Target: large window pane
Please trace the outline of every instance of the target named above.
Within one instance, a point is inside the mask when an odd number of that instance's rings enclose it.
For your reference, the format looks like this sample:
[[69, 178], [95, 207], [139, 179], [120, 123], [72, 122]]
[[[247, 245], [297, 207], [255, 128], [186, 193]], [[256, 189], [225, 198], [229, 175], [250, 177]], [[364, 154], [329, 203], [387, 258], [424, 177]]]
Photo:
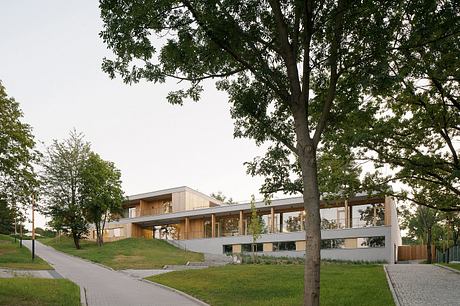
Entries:
[[321, 222], [321, 228], [324, 229], [335, 229], [344, 228], [345, 226], [345, 211], [344, 207], [335, 207], [333, 208], [325, 208], [320, 210]]
[[362, 227], [379, 226], [384, 224], [384, 205], [381, 203], [377, 204], [371, 204], [352, 206], [352, 218], [351, 223], [354, 228], [358, 227]]
[[297, 232], [302, 230], [302, 212], [291, 212], [289, 213], [283, 213], [283, 219], [282, 232]]

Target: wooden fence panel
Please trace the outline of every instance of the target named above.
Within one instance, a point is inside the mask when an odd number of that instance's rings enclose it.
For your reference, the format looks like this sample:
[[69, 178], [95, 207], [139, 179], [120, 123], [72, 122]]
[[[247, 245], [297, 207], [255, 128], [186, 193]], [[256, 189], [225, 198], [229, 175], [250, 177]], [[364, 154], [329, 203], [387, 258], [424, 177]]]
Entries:
[[[419, 260], [426, 260], [427, 258], [427, 246], [425, 245], [405, 245], [403, 246], [399, 246], [398, 249], [398, 261]], [[436, 246], [432, 245], [432, 259], [434, 260], [436, 257], [436, 252], [435, 247]]]

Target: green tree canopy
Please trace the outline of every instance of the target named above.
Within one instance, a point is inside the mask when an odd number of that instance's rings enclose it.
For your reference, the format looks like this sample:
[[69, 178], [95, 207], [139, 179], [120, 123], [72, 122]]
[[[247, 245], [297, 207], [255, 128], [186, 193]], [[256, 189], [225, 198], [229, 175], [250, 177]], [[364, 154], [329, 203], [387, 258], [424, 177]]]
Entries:
[[4, 217], [11, 216], [1, 222], [8, 220], [14, 222], [14, 218], [21, 218], [22, 211], [26, 206], [30, 204], [31, 196], [37, 186], [37, 181], [33, 166], [34, 162], [38, 160], [39, 154], [35, 149], [35, 142], [31, 126], [22, 121], [23, 114], [18, 103], [11, 97], [7, 95], [5, 88], [0, 81], [0, 189], [1, 213]]
[[88, 224], [84, 214], [84, 207], [82, 201], [82, 171], [90, 154], [90, 144], [84, 141], [83, 135], [74, 130], [70, 133], [69, 138], [62, 141], [54, 140], [52, 144], [48, 148], [43, 160], [42, 165], [44, 170], [41, 176], [42, 186], [42, 201], [44, 205], [43, 212], [47, 215], [51, 217], [50, 226], [57, 230], [69, 234], [73, 238], [76, 249], [80, 248], [80, 239], [86, 235], [88, 230]]
[[382, 78], [382, 87], [369, 100], [365, 108], [358, 114], [354, 115], [354, 122], [346, 127], [344, 134], [352, 146], [361, 149], [357, 158], [372, 161], [378, 170], [389, 164], [393, 174], [388, 177], [381, 177], [373, 182], [381, 182], [386, 189], [387, 182], [401, 183], [406, 186], [402, 192], [394, 193], [396, 197], [430, 207], [447, 211], [460, 211], [460, 68], [460, 5], [454, 1], [443, 1], [427, 0], [419, 2], [407, 2], [405, 6], [405, 24], [400, 28], [397, 40], [390, 53], [388, 74]]
[[86, 220], [94, 225], [96, 229], [97, 242], [100, 247], [103, 243], [103, 234], [106, 223], [118, 219], [122, 212], [123, 192], [121, 186], [121, 172], [115, 167], [114, 163], [103, 160], [98, 154], [91, 152], [84, 163], [81, 173], [81, 181], [82, 183], [80, 197]]

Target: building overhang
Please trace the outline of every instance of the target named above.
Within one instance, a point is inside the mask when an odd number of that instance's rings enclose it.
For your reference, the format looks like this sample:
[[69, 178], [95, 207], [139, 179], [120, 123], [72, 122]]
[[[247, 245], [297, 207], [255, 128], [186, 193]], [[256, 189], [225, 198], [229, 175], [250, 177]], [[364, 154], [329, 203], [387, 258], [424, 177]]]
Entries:
[[[117, 223], [121, 224], [132, 223], [142, 226], [149, 226], [180, 223], [182, 221], [186, 218], [192, 219], [205, 218], [210, 218], [213, 214], [218, 217], [233, 215], [238, 215], [241, 211], [245, 214], [250, 213], [251, 209], [250, 203], [243, 203], [241, 204], [223, 205], [215, 207], [197, 209], [158, 215], [143, 216], [134, 218], [130, 218], [120, 219]], [[291, 198], [271, 200], [269, 204], [263, 201], [256, 202], [255, 206], [258, 212], [264, 214], [269, 214], [272, 208], [281, 209], [288, 212], [290, 209], [298, 211], [299, 209], [303, 207], [303, 197], [293, 197]], [[346, 201], [349, 206], [382, 203], [385, 201], [383, 196], [375, 196], [359, 195]], [[321, 208], [331, 208], [344, 206], [345, 199], [340, 199], [342, 200], [321, 201]]]

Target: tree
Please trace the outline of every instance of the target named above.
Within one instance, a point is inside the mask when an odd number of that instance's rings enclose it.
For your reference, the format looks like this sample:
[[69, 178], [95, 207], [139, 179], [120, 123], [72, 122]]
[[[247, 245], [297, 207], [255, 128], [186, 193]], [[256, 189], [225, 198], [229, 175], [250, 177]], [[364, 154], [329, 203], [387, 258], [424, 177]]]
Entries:
[[257, 213], [257, 210], [255, 206], [255, 198], [252, 194], [250, 203], [251, 215], [250, 222], [248, 228], [250, 235], [251, 233], [252, 239], [252, 246], [251, 244], [252, 256], [254, 263], [255, 261], [255, 253], [256, 243], [257, 241], [261, 236], [263, 230], [260, 218]]
[[38, 151], [35, 150], [35, 142], [31, 126], [22, 122], [23, 114], [18, 103], [13, 98], [8, 96], [4, 87], [0, 81], [0, 189], [1, 222], [5, 227], [2, 229], [6, 232], [9, 227], [8, 223], [13, 225], [12, 229], [14, 230], [14, 219], [18, 218], [22, 218], [23, 210], [26, 206], [30, 204], [31, 195], [37, 187], [37, 180], [33, 165], [40, 157]]
[[3, 234], [10, 234], [14, 232], [15, 227], [14, 212], [12, 208], [8, 206], [6, 200], [0, 198], [0, 233]]
[[81, 173], [81, 186], [80, 199], [86, 220], [94, 225], [96, 229], [97, 239], [97, 244], [102, 247], [103, 241], [103, 234], [106, 222], [117, 220], [122, 212], [123, 192], [121, 186], [121, 173], [113, 163], [101, 159], [99, 155], [91, 152], [85, 161]]
[[405, 18], [406, 26], [401, 27], [399, 38], [390, 54], [388, 75], [381, 78], [386, 82], [385, 90], [377, 92], [369, 102], [368, 109], [375, 108], [378, 112], [364, 112], [358, 123], [348, 127], [354, 131], [347, 136], [357, 141], [351, 141], [355, 146], [364, 148], [358, 158], [372, 160], [378, 168], [389, 164], [394, 174], [380, 180], [386, 183], [390, 181], [402, 184], [408, 187], [392, 195], [401, 199], [445, 211], [460, 211], [460, 90], [460, 77], [458, 68], [460, 64], [460, 21], [458, 2], [427, 0], [419, 2], [408, 2], [405, 6]]
[[432, 259], [433, 229], [436, 227], [438, 235], [441, 231], [440, 227], [438, 223], [439, 219], [439, 211], [425, 206], [417, 206], [415, 213], [409, 212], [406, 211], [405, 215], [406, 217], [403, 223], [403, 228], [407, 228], [409, 232], [409, 237], [416, 237], [422, 244], [426, 244], [427, 248], [427, 262], [431, 264], [432, 263]]
[[[171, 1], [164, 0], [125, 2], [113, 0], [101, 0], [100, 5], [104, 28], [100, 35], [116, 56], [114, 60], [104, 59], [103, 70], [113, 77], [119, 74], [127, 84], [143, 79], [160, 83], [170, 78], [189, 82], [190, 86], [170, 93], [167, 98], [171, 103], [182, 104], [185, 99], [199, 100], [203, 82], [208, 79], [218, 79], [217, 88], [227, 92], [232, 105], [231, 114], [235, 121], [235, 137], [251, 137], [259, 144], [266, 142], [273, 144], [266, 154], [281, 152], [298, 172], [306, 210], [306, 250], [304, 304], [319, 305], [320, 263], [320, 216], [319, 211], [320, 195], [318, 187], [317, 154], [323, 132], [330, 127], [331, 111], [346, 113], [357, 109], [362, 101], [355, 98], [375, 81], [381, 70], [387, 69], [386, 48], [393, 40], [394, 19], [399, 20], [398, 3], [375, 1], [357, 2], [339, 1], [295, 1], [281, 2], [276, 0], [262, 1]], [[160, 42], [156, 42], [155, 37], [166, 37]], [[158, 49], [154, 43], [164, 44]], [[290, 187], [291, 180], [284, 180]], [[284, 189], [288, 194], [293, 189]]]
[[233, 201], [232, 197], [227, 198], [221, 191], [216, 192], [218, 193], [211, 193], [210, 196], [222, 202], [222, 203], [229, 204], [235, 204], [237, 203]]
[[52, 145], [48, 147], [42, 164], [43, 168], [43, 172], [41, 176], [42, 184], [42, 192], [44, 205], [43, 212], [47, 215], [51, 217], [50, 226], [57, 230], [69, 234], [73, 239], [76, 248], [80, 250], [80, 239], [86, 235], [88, 231], [88, 223], [85, 218], [82, 197], [82, 172], [86, 162], [90, 154], [90, 144], [84, 141], [83, 135], [73, 130], [67, 139], [60, 141], [54, 140]]

